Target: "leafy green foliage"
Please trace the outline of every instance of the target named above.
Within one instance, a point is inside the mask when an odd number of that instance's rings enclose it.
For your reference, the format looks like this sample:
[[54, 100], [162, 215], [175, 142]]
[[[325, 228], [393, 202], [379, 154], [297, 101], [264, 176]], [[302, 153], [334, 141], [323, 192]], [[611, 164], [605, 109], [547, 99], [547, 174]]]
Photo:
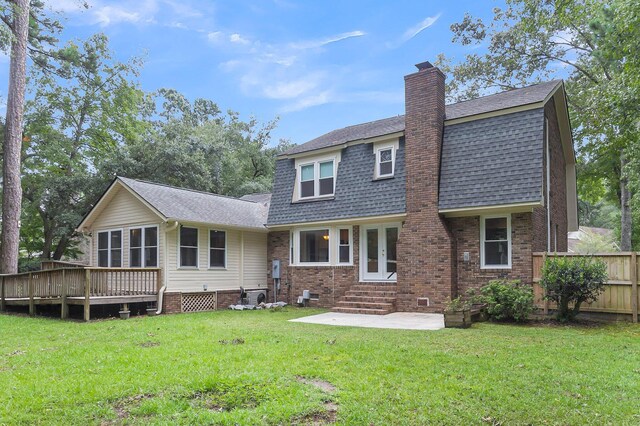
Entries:
[[469, 301], [466, 300], [461, 296], [445, 301], [444, 306], [444, 312], [457, 312], [467, 310], [469, 309], [471, 305]]
[[557, 318], [561, 321], [569, 321], [574, 319], [579, 312], [582, 303], [595, 301], [604, 290], [604, 286], [607, 280], [606, 264], [601, 260], [596, 260], [589, 257], [548, 257], [542, 269], [542, 277], [540, 284], [546, 291], [545, 298], [557, 304]]
[[497, 320], [510, 320], [520, 322], [526, 321], [534, 308], [534, 304], [533, 291], [531, 286], [523, 283], [519, 280], [492, 280], [480, 289], [480, 294], [479, 299], [487, 305], [487, 313], [490, 319]]

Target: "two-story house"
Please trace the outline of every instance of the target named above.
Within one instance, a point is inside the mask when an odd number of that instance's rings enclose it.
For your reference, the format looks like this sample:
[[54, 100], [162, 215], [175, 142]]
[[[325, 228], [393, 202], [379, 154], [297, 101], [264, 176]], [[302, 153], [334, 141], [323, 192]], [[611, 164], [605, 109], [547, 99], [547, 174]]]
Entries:
[[166, 312], [186, 311], [188, 306], [225, 307], [238, 300], [240, 288], [269, 289], [269, 300], [273, 300], [274, 281], [270, 271], [273, 261], [280, 260], [279, 299], [293, 304], [307, 289], [313, 306], [331, 307], [337, 311], [380, 314], [392, 311], [440, 311], [446, 299], [499, 277], [532, 282], [532, 251], [567, 251], [567, 231], [577, 230], [575, 159], [563, 81], [553, 81], [445, 106], [445, 78], [441, 71], [427, 62], [417, 65], [418, 71], [405, 77], [405, 115], [338, 129], [291, 149], [277, 160], [273, 193], [237, 199], [118, 177], [77, 229], [92, 238], [91, 265], [107, 268], [158, 267], [161, 301]]
[[441, 71], [427, 62], [417, 65], [418, 71], [405, 77], [405, 115], [338, 129], [291, 149], [278, 159], [267, 225], [269, 229], [268, 246], [269, 261], [281, 260], [281, 295], [292, 302], [309, 289], [312, 303], [342, 312], [385, 313], [392, 311], [439, 311], [446, 299], [500, 277], [532, 282], [532, 251], [567, 251], [567, 231], [577, 229], [575, 161], [563, 81], [553, 81], [445, 106], [445, 78]]

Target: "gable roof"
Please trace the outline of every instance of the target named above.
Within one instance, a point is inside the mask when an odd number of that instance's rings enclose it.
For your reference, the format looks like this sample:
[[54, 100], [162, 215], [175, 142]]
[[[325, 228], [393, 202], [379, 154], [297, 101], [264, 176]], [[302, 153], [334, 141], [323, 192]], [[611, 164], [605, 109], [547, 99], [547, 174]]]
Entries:
[[[553, 80], [551, 81], [481, 97], [474, 99], [446, 105], [445, 110], [445, 121], [461, 119], [491, 112], [504, 110], [544, 102], [562, 84], [562, 80]], [[382, 136], [404, 131], [405, 127], [404, 114], [392, 117], [346, 127], [329, 132], [303, 144], [293, 147], [282, 155], [292, 155], [340, 145], [354, 141]]]
[[179, 222], [188, 222], [261, 230], [266, 230], [265, 226], [269, 207], [269, 201], [265, 195], [258, 201], [223, 196], [211, 193], [176, 187], [122, 177], [117, 177], [109, 188], [94, 207], [85, 217], [78, 227], [80, 229], [96, 214], [100, 203], [116, 186], [120, 185], [131, 192], [145, 204], [153, 210], [164, 220], [175, 220]]

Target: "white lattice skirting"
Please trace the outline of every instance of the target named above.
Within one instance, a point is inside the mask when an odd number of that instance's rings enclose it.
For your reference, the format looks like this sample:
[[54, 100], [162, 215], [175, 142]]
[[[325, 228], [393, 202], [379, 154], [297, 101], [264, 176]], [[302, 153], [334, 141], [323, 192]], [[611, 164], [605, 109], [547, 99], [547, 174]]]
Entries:
[[205, 311], [216, 310], [217, 306], [217, 297], [216, 293], [199, 293], [187, 294], [183, 293], [181, 302], [182, 306], [182, 312], [196, 312]]

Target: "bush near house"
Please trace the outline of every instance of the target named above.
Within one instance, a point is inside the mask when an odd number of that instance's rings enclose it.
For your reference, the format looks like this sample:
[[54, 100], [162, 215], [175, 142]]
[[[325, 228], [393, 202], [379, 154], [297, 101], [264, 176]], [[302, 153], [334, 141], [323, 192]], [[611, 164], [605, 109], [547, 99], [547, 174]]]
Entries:
[[476, 296], [479, 302], [487, 304], [487, 313], [490, 319], [497, 320], [510, 320], [518, 322], [526, 321], [529, 315], [534, 310], [534, 302], [533, 291], [530, 285], [523, 284], [518, 280], [493, 280], [480, 289], [480, 296]]
[[546, 291], [545, 299], [555, 302], [557, 306], [557, 318], [561, 321], [572, 321], [579, 312], [583, 302], [589, 303], [595, 301], [604, 290], [604, 286], [608, 277], [605, 263], [601, 260], [594, 259], [590, 257], [551, 257], [546, 259], [542, 272], [540, 284]]

